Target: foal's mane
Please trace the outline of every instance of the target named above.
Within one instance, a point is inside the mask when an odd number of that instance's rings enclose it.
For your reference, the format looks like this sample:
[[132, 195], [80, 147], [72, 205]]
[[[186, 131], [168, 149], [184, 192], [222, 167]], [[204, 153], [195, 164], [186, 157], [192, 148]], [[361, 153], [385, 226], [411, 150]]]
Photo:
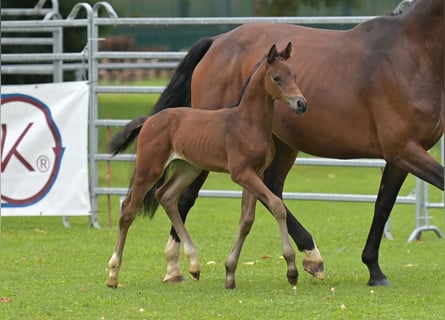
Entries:
[[254, 66], [252, 70], [247, 78], [243, 84], [241, 88], [240, 93], [236, 102], [228, 106], [227, 107], [227, 108], [231, 108], [235, 107], [239, 105], [249, 83], [253, 75], [263, 61], [265, 60], [266, 56], [265, 56], [259, 60]]

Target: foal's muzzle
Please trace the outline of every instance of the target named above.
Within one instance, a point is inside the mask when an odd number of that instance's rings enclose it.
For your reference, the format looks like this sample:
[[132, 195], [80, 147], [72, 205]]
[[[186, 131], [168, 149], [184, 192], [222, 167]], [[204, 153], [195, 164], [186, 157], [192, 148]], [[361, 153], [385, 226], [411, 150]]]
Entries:
[[289, 98], [288, 101], [290, 107], [295, 113], [299, 115], [305, 113], [307, 109], [307, 102], [305, 98], [303, 97], [291, 97], [293, 98]]

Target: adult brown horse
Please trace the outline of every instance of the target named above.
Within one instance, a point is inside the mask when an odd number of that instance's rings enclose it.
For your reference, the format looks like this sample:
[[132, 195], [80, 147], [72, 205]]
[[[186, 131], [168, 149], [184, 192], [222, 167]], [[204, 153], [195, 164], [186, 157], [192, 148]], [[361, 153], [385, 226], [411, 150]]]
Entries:
[[[389, 217], [399, 191], [409, 172], [442, 190], [444, 189], [444, 168], [425, 151], [435, 144], [444, 131], [444, 0], [416, 0], [402, 13], [375, 18], [346, 31], [324, 30], [284, 24], [247, 24], [213, 38], [203, 39], [193, 46], [178, 67], [169, 84], [152, 112], [179, 105], [191, 105], [195, 108], [214, 109], [221, 105], [229, 105], [238, 99], [240, 86], [259, 57], [264, 46], [292, 39], [299, 57], [289, 61], [297, 71], [298, 82], [308, 101], [310, 108], [303, 117], [295, 117], [278, 101], [275, 109], [274, 132], [277, 137], [275, 158], [264, 177], [265, 184], [277, 195], [281, 195], [285, 178], [299, 151], [323, 157], [345, 158], [384, 158], [386, 162], [376, 200], [373, 219], [361, 258], [369, 269], [370, 277], [368, 285], [388, 285], [389, 281], [380, 268], [378, 257], [384, 226]], [[288, 231], [300, 250], [306, 252], [305, 261], [312, 260], [305, 269], [315, 275], [321, 274], [323, 263], [310, 234], [289, 211], [287, 217]], [[184, 220], [207, 176], [203, 173], [183, 195], [180, 202], [181, 214]], [[179, 258], [179, 245], [170, 240], [166, 249], [169, 265]], [[172, 228], [172, 239], [178, 239]]]
[[[272, 132], [274, 109], [274, 99], [282, 101], [293, 113], [300, 114], [306, 111], [307, 103], [296, 83], [295, 72], [287, 61], [291, 55], [292, 47], [290, 41], [282, 52], [278, 52], [274, 44], [253, 70], [246, 83], [239, 106], [213, 111], [186, 108], [166, 109], [146, 119], [140, 127], [135, 127], [130, 123], [110, 141], [110, 148], [114, 155], [126, 147], [133, 131], [139, 132], [136, 155], [135, 172], [130, 190], [122, 205], [122, 212], [119, 222], [119, 234], [115, 250], [109, 262], [109, 277], [106, 284], [111, 287], [118, 287], [118, 274], [121, 264], [125, 241], [129, 229], [144, 201], [154, 197], [160, 201], [184, 244], [184, 250], [190, 261], [190, 275], [198, 280], [201, 270], [196, 248], [186, 229], [178, 211], [178, 203], [181, 193], [204, 170], [230, 173], [232, 180], [243, 187], [242, 211], [238, 236], [226, 262], [226, 288], [235, 288], [235, 272], [244, 241], [254, 221], [256, 199], [260, 199], [274, 215], [279, 226], [283, 247], [283, 253], [288, 269], [287, 273], [288, 281], [293, 285], [297, 283], [298, 273], [295, 264], [295, 252], [289, 240], [286, 222], [286, 210], [282, 201], [265, 186], [262, 180], [263, 173], [273, 159], [274, 147]], [[154, 184], [164, 176], [170, 166], [172, 172], [155, 194], [147, 194]], [[179, 267], [168, 271], [171, 279], [183, 278]]]

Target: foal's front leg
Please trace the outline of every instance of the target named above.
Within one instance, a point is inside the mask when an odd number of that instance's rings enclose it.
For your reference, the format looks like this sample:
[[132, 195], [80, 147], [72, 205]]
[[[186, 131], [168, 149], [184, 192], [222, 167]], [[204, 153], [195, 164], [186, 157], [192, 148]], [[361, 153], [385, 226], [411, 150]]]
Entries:
[[238, 264], [241, 251], [245, 240], [250, 231], [254, 221], [255, 217], [255, 211], [256, 197], [247, 190], [243, 188], [242, 197], [242, 201], [241, 205], [242, 207], [240, 219], [239, 224], [239, 229], [237, 237], [225, 264], [226, 271], [226, 275], [225, 288], [229, 289], [233, 289], [236, 287], [235, 280], [235, 272]]
[[[317, 247], [314, 239], [310, 233], [305, 228], [291, 212], [287, 209], [287, 226], [289, 234], [295, 242], [299, 251], [304, 252], [305, 256], [303, 260], [303, 264], [304, 270], [308, 272], [315, 277], [321, 279], [325, 278], [324, 269], [324, 261]], [[297, 155], [297, 151], [290, 147], [278, 138], [274, 136], [275, 150], [275, 155], [272, 162], [266, 170], [264, 174], [264, 184], [276, 195], [282, 199], [283, 188], [286, 177], [293, 166]]]
[[260, 178], [253, 169], [246, 169], [236, 174], [232, 174], [232, 179], [244, 188], [248, 190], [257, 198], [265, 204], [269, 211], [273, 214], [277, 221], [279, 227], [283, 250], [283, 256], [287, 263], [288, 272], [287, 273], [288, 282], [292, 285], [296, 285], [298, 278], [298, 271], [295, 264], [295, 251], [290, 243], [286, 221], [286, 209], [281, 199], [275, 195], [268, 189]]

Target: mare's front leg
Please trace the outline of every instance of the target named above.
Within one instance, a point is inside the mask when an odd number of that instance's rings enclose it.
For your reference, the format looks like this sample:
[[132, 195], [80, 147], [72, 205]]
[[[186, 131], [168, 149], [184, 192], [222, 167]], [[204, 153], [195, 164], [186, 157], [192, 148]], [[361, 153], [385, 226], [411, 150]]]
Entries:
[[385, 226], [395, 202], [400, 189], [407, 175], [407, 172], [389, 163], [384, 167], [384, 169], [375, 205], [374, 215], [366, 243], [362, 255], [362, 260], [368, 268], [370, 274], [370, 278], [368, 282], [368, 286], [379, 286], [390, 285], [389, 281], [381, 269], [378, 261], [379, 249]]
[[254, 221], [255, 217], [255, 211], [256, 197], [251, 193], [245, 189], [243, 189], [242, 196], [241, 210], [241, 214], [239, 224], [239, 229], [237, 237], [225, 264], [226, 271], [226, 275], [225, 288], [229, 289], [233, 289], [236, 287], [235, 278], [235, 272], [238, 264], [241, 251], [245, 240], [250, 231]]
[[[304, 252], [305, 256], [303, 260], [303, 264], [304, 270], [317, 278], [322, 279], [325, 277], [324, 270], [324, 262], [312, 236], [289, 210], [286, 207], [286, 221], [289, 234], [295, 242], [299, 251]], [[272, 162], [264, 174], [264, 183], [274, 194], [281, 198], [282, 198], [283, 186], [287, 175], [294, 164], [297, 152], [280, 140], [274, 136], [275, 147], [276, 151], [274, 158]]]
[[[182, 282], [184, 278], [180, 269], [179, 256], [180, 258], [180, 239], [173, 226], [172, 226], [168, 240], [164, 251], [167, 262], [167, 273], [163, 280], [165, 282]], [[193, 182], [193, 183], [184, 190], [179, 198], [178, 207], [179, 213], [184, 224], [189, 211], [193, 206], [199, 194], [199, 191], [204, 183], [208, 175], [209, 171], [203, 171]]]
[[[175, 161], [174, 166], [174, 172], [167, 182], [155, 193], [158, 200], [164, 208], [172, 224], [184, 246], [184, 251], [190, 262], [189, 273], [194, 280], [199, 280], [201, 270], [196, 247], [188, 233], [182, 220], [178, 210], [178, 202], [181, 194], [195, 179], [201, 173], [201, 169], [196, 168], [184, 161]], [[164, 279], [164, 282], [177, 282], [183, 280], [183, 276], [179, 266], [179, 258], [168, 261], [167, 274]], [[175, 245], [171, 239], [167, 244], [166, 252], [169, 253], [169, 245]], [[174, 248], [173, 252], [180, 251]], [[167, 259], [171, 258], [166, 254]]]
[[298, 272], [295, 263], [295, 252], [290, 242], [286, 222], [286, 209], [281, 199], [272, 193], [265, 185], [259, 176], [252, 169], [246, 168], [246, 169], [231, 173], [233, 181], [234, 181], [250, 192], [257, 198], [263, 202], [276, 219], [279, 228], [283, 250], [283, 256], [287, 264], [288, 271], [287, 274], [288, 282], [292, 285], [296, 285], [298, 278]]

